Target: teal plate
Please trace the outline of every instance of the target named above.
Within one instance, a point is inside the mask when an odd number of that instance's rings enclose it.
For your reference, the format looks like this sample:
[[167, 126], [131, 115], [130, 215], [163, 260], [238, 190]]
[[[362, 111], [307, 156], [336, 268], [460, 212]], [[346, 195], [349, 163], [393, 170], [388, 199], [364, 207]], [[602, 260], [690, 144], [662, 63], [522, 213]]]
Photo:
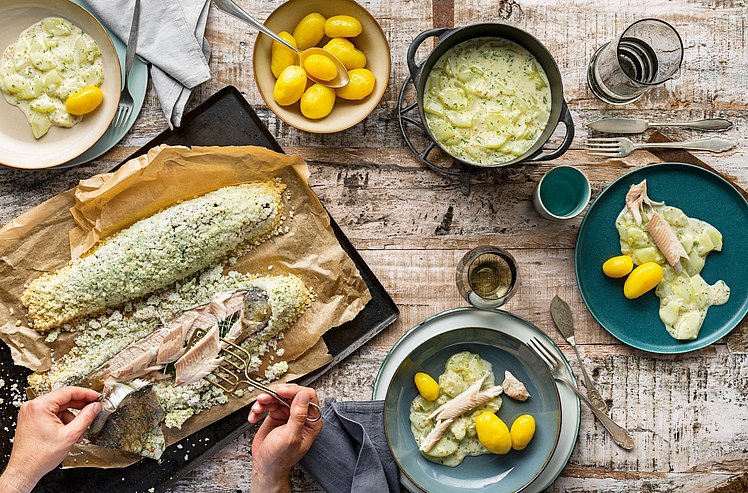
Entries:
[[[539, 357], [522, 342], [507, 334], [484, 328], [461, 328], [443, 333], [421, 344], [402, 361], [389, 384], [385, 398], [385, 431], [389, 446], [402, 472], [421, 490], [433, 492], [482, 492], [487, 491], [518, 492], [531, 484], [545, 468], [555, 451], [561, 429], [561, 405], [557, 387], [548, 369]], [[531, 397], [523, 403], [502, 395], [502, 405], [497, 414], [509, 426], [521, 414], [530, 414], [536, 419], [536, 433], [529, 445], [522, 451], [511, 450], [502, 456], [490, 454], [466, 458], [459, 466], [450, 467], [432, 462], [422, 456], [411, 431], [409, 417], [411, 403], [418, 394], [412, 379], [416, 372], [423, 371], [436, 378], [443, 373], [445, 363], [450, 356], [461, 351], [471, 351], [491, 363], [497, 384], [502, 382], [507, 369], [525, 384]]]
[[[110, 127], [94, 145], [82, 154], [68, 162], [55, 167], [55, 169], [73, 167], [90, 161], [99, 157], [119, 143], [131, 128], [138, 117], [144, 103], [148, 82], [148, 72], [146, 63], [136, 56], [133, 64], [128, 82], [128, 88], [133, 98], [134, 106], [132, 111], [125, 124], [119, 127]], [[104, 25], [107, 32], [112, 40], [118, 54], [122, 71], [122, 80], [124, 80], [126, 45]], [[95, 16], [89, 7], [81, 0], [71, 0], [75, 3], [86, 9]]]
[[[580, 226], [575, 253], [575, 265], [577, 280], [582, 297], [591, 313], [606, 330], [623, 342], [633, 347], [654, 353], [671, 354], [688, 352], [702, 348], [720, 339], [736, 327], [748, 312], [748, 272], [745, 255], [748, 238], [748, 203], [732, 185], [717, 174], [693, 165], [674, 163], [653, 164], [634, 170], [611, 183], [592, 204]], [[629, 187], [647, 178], [648, 191], [651, 198], [682, 209], [687, 216], [709, 222], [723, 234], [723, 251], [709, 253], [701, 275], [710, 285], [722, 278], [731, 289], [730, 299], [725, 305], [710, 307], [697, 339], [689, 341], [677, 341], [669, 335], [659, 317], [659, 300], [652, 291], [635, 300], [627, 300], [623, 294], [623, 279], [612, 279], [603, 275], [601, 265], [609, 258], [621, 254], [618, 234], [614, 224], [625, 203], [624, 199]]]

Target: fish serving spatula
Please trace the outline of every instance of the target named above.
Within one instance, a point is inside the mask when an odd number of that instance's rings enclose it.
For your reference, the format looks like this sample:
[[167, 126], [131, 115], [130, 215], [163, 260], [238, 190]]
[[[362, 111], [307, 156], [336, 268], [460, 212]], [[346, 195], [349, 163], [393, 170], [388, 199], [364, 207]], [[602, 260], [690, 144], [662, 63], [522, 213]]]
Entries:
[[622, 134], [638, 134], [643, 133], [649, 128], [672, 127], [678, 127], [704, 131], [725, 131], [730, 129], [734, 125], [731, 121], [720, 118], [705, 119], [689, 122], [650, 122], [642, 119], [620, 118], [606, 118], [590, 123], [586, 126], [594, 130], [607, 133]]
[[608, 407], [591, 380], [587, 372], [575, 342], [575, 331], [571, 309], [567, 303], [555, 294], [550, 306], [551, 315], [559, 331], [565, 339], [573, 348], [583, 375], [585, 387], [587, 391], [587, 395], [594, 405], [604, 413], [609, 413]]
[[[220, 365], [205, 379], [210, 383], [228, 393], [233, 393], [243, 384], [249, 385], [268, 393], [284, 406], [291, 408], [291, 403], [268, 386], [250, 376], [250, 370], [251, 354], [246, 350], [238, 345], [224, 338], [220, 338], [222, 347], [219, 354], [223, 359]], [[317, 404], [310, 402], [309, 406], [315, 409], [315, 415], [306, 417], [307, 422], [315, 422], [322, 418], [321, 409]], [[188, 346], [193, 346], [196, 341], [206, 336], [207, 331], [198, 328], [191, 336]]]

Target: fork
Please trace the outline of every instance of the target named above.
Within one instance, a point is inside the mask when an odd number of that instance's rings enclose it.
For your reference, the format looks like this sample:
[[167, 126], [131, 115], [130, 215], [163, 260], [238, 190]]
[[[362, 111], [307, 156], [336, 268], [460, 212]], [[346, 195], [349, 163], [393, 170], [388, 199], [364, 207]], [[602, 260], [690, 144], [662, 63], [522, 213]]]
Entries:
[[533, 337], [529, 342], [531, 348], [547, 365], [551, 371], [553, 378], [564, 383], [574, 391], [600, 421], [610, 434], [616, 444], [625, 449], [630, 450], [634, 448], [633, 434], [614, 422], [607, 414], [598, 409], [590, 399], [583, 393], [576, 386], [569, 377], [568, 372], [564, 366], [562, 366], [560, 359], [543, 345], [537, 338]]
[[[287, 408], [291, 409], [291, 403], [268, 386], [250, 376], [249, 368], [252, 357], [248, 351], [236, 344], [224, 338], [220, 338], [222, 347], [220, 354], [223, 359], [220, 365], [210, 374], [210, 378], [205, 377], [208, 382], [228, 393], [236, 391], [241, 384], [245, 383], [266, 392]], [[320, 406], [310, 401], [309, 406], [315, 409], [315, 415], [307, 416], [306, 421], [315, 422], [322, 418]], [[188, 347], [192, 346], [198, 340], [205, 336], [207, 332], [199, 328], [193, 334], [188, 343]]]
[[625, 157], [631, 154], [635, 150], [653, 148], [663, 148], [693, 150], [704, 150], [712, 152], [722, 152], [732, 148], [734, 144], [730, 141], [725, 139], [715, 137], [711, 138], [691, 141], [675, 142], [649, 143], [634, 143], [629, 139], [620, 137], [618, 138], [588, 138], [586, 150], [595, 155], [609, 157]]
[[121, 94], [118, 109], [112, 124], [113, 127], [122, 127], [128, 120], [133, 109], [134, 101], [128, 87], [128, 79], [135, 57], [137, 46], [140, 12], [140, 0], [135, 0], [135, 4], [126, 51], [125, 62], [125, 68], [124, 87]]

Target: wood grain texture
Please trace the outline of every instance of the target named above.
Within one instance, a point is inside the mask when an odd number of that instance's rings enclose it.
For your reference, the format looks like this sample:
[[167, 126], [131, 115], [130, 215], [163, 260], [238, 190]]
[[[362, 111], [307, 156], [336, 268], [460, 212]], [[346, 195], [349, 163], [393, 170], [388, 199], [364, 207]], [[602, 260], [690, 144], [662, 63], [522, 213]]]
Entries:
[[[225, 85], [236, 85], [286, 150], [304, 156], [312, 169], [311, 186], [398, 303], [402, 318], [316, 384], [321, 395], [343, 399], [369, 399], [378, 367], [393, 342], [418, 321], [442, 310], [465, 305], [454, 286], [454, 268], [466, 250], [482, 244], [497, 244], [510, 250], [520, 263], [520, 288], [506, 308], [538, 325], [571, 355], [552, 323], [547, 307], [556, 292], [570, 303], [574, 313], [581, 352], [604, 397], [611, 402], [614, 417], [634, 430], [638, 448], [630, 454], [615, 447], [587, 410], [583, 408], [580, 440], [567, 467], [550, 492], [748, 492], [748, 451], [748, 328], [744, 323], [724, 339], [703, 350], [681, 356], [653, 356], [620, 344], [598, 325], [584, 307], [576, 287], [572, 260], [579, 219], [561, 225], [541, 220], [529, 202], [533, 188], [544, 172], [561, 163], [577, 166], [589, 176], [595, 197], [611, 180], [633, 168], [656, 160], [648, 153], [637, 153], [623, 160], [600, 161], [581, 152], [588, 134], [585, 124], [606, 116], [628, 116], [660, 121], [679, 121], [720, 116], [735, 121], [735, 127], [723, 135], [739, 145], [732, 151], [721, 155], [700, 154], [701, 159], [748, 188], [748, 56], [748, 8], [743, 0], [582, 0], [571, 2], [544, 0], [370, 0], [361, 2], [382, 23], [392, 50], [392, 69], [388, 89], [379, 107], [362, 123], [336, 135], [313, 135], [294, 130], [264, 108], [252, 77], [251, 60], [256, 34], [238, 21], [211, 9], [206, 35], [212, 46], [212, 80], [193, 90], [192, 109]], [[473, 178], [471, 196], [463, 197], [457, 180], [425, 170], [404, 146], [397, 124], [396, 98], [406, 73], [405, 52], [414, 36], [425, 29], [487, 21], [507, 22], [529, 31], [548, 47], [560, 67], [577, 134], [572, 150], [557, 162], [504, 168]], [[672, 21], [683, 37], [685, 50], [682, 75], [623, 108], [605, 106], [593, 97], [586, 84], [586, 62], [597, 47], [613, 38], [633, 20], [646, 16]], [[93, 174], [106, 171], [167, 127], [151, 87], [142, 112], [134, 127], [117, 147], [98, 160], [77, 168], [32, 173], [0, 169], [0, 224]], [[170, 492], [251, 492], [251, 435], [244, 435], [181, 480]], [[246, 9], [262, 20], [283, 1], [239, 0]], [[294, 470], [293, 491], [318, 492], [320, 488], [302, 470]], [[663, 131], [671, 140], [703, 137], [695, 131], [667, 129]]]

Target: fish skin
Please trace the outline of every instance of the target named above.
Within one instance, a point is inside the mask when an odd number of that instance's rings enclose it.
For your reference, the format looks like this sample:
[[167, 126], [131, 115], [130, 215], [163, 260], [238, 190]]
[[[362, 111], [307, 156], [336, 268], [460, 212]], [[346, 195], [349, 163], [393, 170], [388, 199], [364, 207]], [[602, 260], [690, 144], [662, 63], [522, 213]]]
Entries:
[[218, 357], [221, 347], [217, 324], [209, 330], [207, 334], [203, 337], [183, 355], [180, 359], [175, 362], [176, 376], [176, 385], [186, 385], [198, 381], [214, 371], [224, 359]]
[[675, 272], [679, 274], [682, 270], [681, 258], [689, 258], [687, 253], [677, 237], [675, 232], [667, 221], [657, 212], [653, 211], [649, 220], [646, 226], [655, 243]]
[[[113, 373], [125, 373], [133, 370], [137, 367], [144, 368], [151, 367], [155, 367], [156, 354], [163, 338], [168, 335], [168, 329], [162, 328], [154, 331], [142, 339], [134, 342], [127, 346], [80, 381], [77, 385], [91, 388], [95, 390], [101, 389], [105, 381], [110, 378]], [[137, 375], [131, 378], [135, 378], [145, 375], [136, 371], [132, 372]], [[146, 362], [148, 353], [154, 357], [150, 360]]]
[[441, 419], [441, 413], [460, 406], [462, 401], [468, 399], [479, 392], [482, 385], [488, 375], [487, 371], [481, 378], [477, 380], [461, 393], [437, 408], [432, 414], [428, 416], [428, 419]]
[[165, 416], [164, 411], [152, 386], [146, 386], [126, 395], [97, 434], [88, 436], [89, 441], [93, 444], [107, 448], [129, 452], [144, 457], [159, 459], [165, 449], [165, 439], [161, 425]]
[[102, 409], [97, 415], [86, 433], [90, 436], [95, 436], [102, 430], [110, 415], [115, 412], [128, 395], [151, 384], [143, 380], [136, 379], [129, 384], [126, 384], [110, 380], [105, 383], [101, 395]]
[[419, 449], [422, 452], [428, 453], [441, 439], [454, 421], [454, 417], [443, 421], [438, 421], [436, 425], [424, 439]]

